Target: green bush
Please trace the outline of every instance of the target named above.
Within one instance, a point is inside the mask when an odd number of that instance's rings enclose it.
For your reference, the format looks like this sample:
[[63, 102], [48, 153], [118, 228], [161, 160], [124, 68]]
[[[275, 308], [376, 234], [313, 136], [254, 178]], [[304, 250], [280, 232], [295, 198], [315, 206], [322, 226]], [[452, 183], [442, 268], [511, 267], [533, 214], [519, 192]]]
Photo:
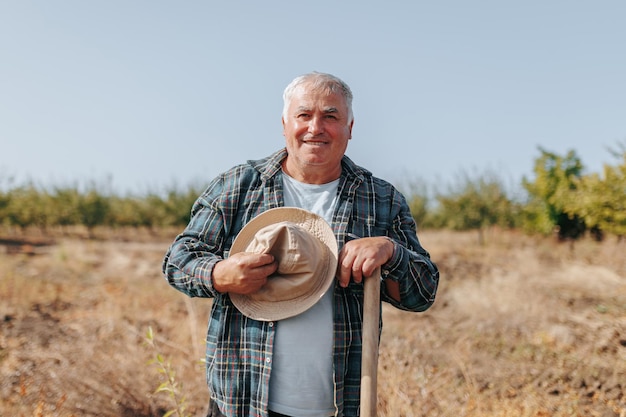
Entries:
[[[605, 165], [602, 173], [583, 174], [583, 164], [575, 152], [570, 150], [564, 157], [539, 147], [540, 154], [534, 164], [534, 178], [530, 180], [524, 177], [521, 185], [526, 194], [523, 198], [514, 199], [498, 175], [489, 171], [471, 174], [463, 173], [444, 190], [429, 187], [425, 181], [418, 179], [406, 180], [402, 190], [419, 228], [446, 228], [456, 230], [477, 230], [482, 241], [484, 230], [491, 227], [520, 228], [532, 233], [550, 234], [556, 232], [561, 239], [576, 239], [591, 230], [597, 238], [608, 233], [620, 237], [626, 236], [626, 145], [621, 145], [619, 152], [613, 152], [620, 162], [616, 165]], [[30, 183], [15, 186], [13, 180], [0, 177], [0, 185], [6, 183], [10, 185], [0, 188], [0, 225], [22, 228], [35, 227], [45, 230], [50, 227], [83, 226], [90, 231], [99, 226], [144, 228], [183, 227], [189, 222], [190, 209], [202, 190], [196, 186], [179, 187], [174, 184], [162, 191], [151, 191], [144, 194], [121, 196], [110, 191], [110, 185], [90, 183], [85, 187], [74, 185], [49, 189]]]

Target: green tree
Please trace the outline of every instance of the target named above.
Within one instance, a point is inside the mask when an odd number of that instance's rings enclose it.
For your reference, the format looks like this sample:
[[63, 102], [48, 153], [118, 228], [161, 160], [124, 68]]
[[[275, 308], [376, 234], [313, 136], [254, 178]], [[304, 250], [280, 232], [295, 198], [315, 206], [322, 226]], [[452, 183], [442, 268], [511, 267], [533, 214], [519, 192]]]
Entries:
[[430, 227], [427, 217], [429, 212], [430, 199], [427, 185], [422, 179], [416, 179], [408, 181], [398, 187], [406, 198], [412, 215], [418, 227]]
[[614, 151], [614, 156], [621, 159], [621, 164], [614, 166], [604, 164], [602, 175], [594, 174], [584, 176], [577, 181], [577, 188], [567, 203], [566, 211], [573, 216], [578, 216], [583, 219], [586, 225], [593, 230], [614, 234], [621, 240], [626, 234], [626, 144], [622, 148], [621, 153]]
[[107, 197], [101, 194], [95, 189], [91, 189], [80, 197], [77, 208], [80, 221], [82, 225], [86, 226], [89, 232], [90, 236], [93, 236], [93, 231], [96, 226], [104, 225], [110, 210], [110, 199]]
[[547, 234], [556, 231], [560, 239], [577, 239], [585, 232], [584, 220], [577, 215], [570, 214], [566, 209], [566, 205], [575, 191], [577, 183], [581, 176], [583, 168], [582, 162], [573, 150], [569, 151], [564, 157], [540, 148], [541, 155], [535, 160], [534, 171], [536, 179], [532, 182], [523, 178], [523, 186], [528, 193], [529, 199], [523, 211], [524, 217], [524, 226], [527, 230]]
[[21, 186], [11, 190], [8, 194], [8, 203], [5, 209], [5, 221], [10, 225], [19, 227], [25, 229], [30, 226], [35, 226], [43, 231], [52, 224], [52, 217], [50, 209], [51, 205], [51, 199], [49, 194], [43, 190], [38, 189], [33, 183], [28, 183], [27, 185]]
[[76, 187], [71, 188], [67, 187], [62, 188], [56, 187], [51, 197], [51, 209], [52, 223], [57, 226], [71, 226], [80, 224], [79, 207], [81, 195]]
[[480, 244], [484, 243], [484, 232], [486, 228], [493, 226], [499, 226], [507, 228], [514, 226], [514, 218], [515, 206], [507, 194], [504, 186], [498, 176], [492, 173], [486, 173], [473, 178], [467, 175], [463, 175], [458, 183], [449, 190], [445, 195], [439, 194], [436, 198], [439, 205], [435, 216], [439, 219], [434, 222], [455, 230], [477, 230]]
[[9, 194], [4, 192], [0, 191], [0, 225], [4, 224], [6, 220], [7, 224], [8, 223], [7, 212], [7, 208], [9, 205], [10, 199]]
[[118, 197], [120, 196], [112, 196], [110, 199], [110, 209], [106, 223], [112, 227], [137, 227], [148, 226], [147, 215], [147, 205], [145, 199], [134, 196]]

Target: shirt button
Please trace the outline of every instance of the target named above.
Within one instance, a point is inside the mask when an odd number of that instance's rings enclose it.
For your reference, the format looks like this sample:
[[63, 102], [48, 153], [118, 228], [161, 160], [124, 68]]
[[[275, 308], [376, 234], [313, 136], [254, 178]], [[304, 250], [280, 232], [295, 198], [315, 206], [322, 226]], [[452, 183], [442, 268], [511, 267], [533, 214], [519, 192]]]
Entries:
[[269, 324], [269, 327], [273, 327], [274, 326], [274, 322], [269, 322], [268, 326]]
[[271, 358], [267, 357], [269, 358], [266, 358], [265, 362], [266, 360], [266, 363], [270, 364], [269, 363], [271, 362]]

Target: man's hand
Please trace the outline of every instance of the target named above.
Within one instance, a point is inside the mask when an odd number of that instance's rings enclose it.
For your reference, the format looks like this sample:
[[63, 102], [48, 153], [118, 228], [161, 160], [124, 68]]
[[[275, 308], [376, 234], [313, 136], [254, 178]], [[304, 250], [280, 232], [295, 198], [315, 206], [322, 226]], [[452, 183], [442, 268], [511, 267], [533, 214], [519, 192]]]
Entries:
[[212, 277], [214, 289], [221, 293], [231, 292], [241, 294], [250, 294], [259, 290], [267, 281], [268, 276], [274, 273], [278, 267], [278, 263], [276, 262], [271, 254], [267, 254], [245, 253], [241, 252], [232, 255], [228, 258], [218, 262], [214, 267]]
[[351, 278], [357, 283], [362, 282], [363, 278], [369, 276], [379, 267], [388, 262], [393, 255], [394, 249], [394, 245], [392, 241], [384, 237], [368, 237], [350, 241], [345, 244], [339, 254], [339, 258], [337, 274], [339, 282], [342, 287], [347, 287]]

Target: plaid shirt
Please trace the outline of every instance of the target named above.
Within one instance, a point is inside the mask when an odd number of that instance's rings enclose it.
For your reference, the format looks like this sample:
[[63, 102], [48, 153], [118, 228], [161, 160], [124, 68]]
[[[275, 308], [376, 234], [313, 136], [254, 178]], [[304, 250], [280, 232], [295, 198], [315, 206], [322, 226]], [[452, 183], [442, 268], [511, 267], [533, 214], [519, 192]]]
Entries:
[[[211, 274], [216, 263], [227, 257], [234, 239], [243, 226], [254, 217], [268, 209], [283, 206], [283, 183], [281, 163], [288, 153], [283, 149], [268, 157], [237, 166], [215, 178], [194, 204], [188, 226], [174, 241], [164, 258], [163, 269], [170, 285], [192, 297], [214, 298], [206, 341], [207, 379], [212, 398], [218, 405], [223, 414], [229, 417], [267, 417], [268, 391], [275, 331], [280, 322], [262, 322], [247, 318], [236, 309], [227, 295], [216, 292], [212, 285]], [[331, 224], [340, 248], [347, 241], [356, 237], [387, 236], [396, 243], [393, 258], [381, 268], [383, 278], [399, 282], [401, 302], [397, 302], [387, 295], [382, 284], [381, 299], [401, 309], [409, 311], [425, 311], [434, 302], [439, 276], [437, 268], [418, 241], [415, 224], [405, 199], [392, 185], [376, 177], [344, 156], [338, 190], [339, 198]], [[336, 416], [357, 416], [359, 412], [363, 284], [352, 283], [346, 288], [334, 285], [334, 372]]]

